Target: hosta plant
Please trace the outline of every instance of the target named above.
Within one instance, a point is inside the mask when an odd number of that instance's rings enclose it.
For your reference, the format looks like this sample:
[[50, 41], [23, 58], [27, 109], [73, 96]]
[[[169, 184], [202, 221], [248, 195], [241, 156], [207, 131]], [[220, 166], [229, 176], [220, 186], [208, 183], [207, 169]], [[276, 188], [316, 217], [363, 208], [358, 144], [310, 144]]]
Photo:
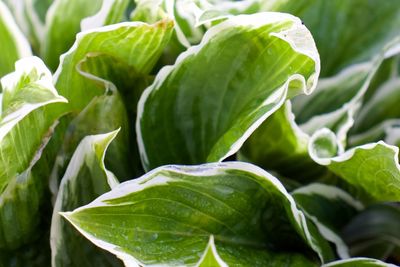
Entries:
[[400, 264], [400, 107], [400, 2], [396, 0], [246, 0], [238, 1], [216, 0], [0, 0], [0, 267], [39, 266], [96, 266], [294, 266], [395, 266]]

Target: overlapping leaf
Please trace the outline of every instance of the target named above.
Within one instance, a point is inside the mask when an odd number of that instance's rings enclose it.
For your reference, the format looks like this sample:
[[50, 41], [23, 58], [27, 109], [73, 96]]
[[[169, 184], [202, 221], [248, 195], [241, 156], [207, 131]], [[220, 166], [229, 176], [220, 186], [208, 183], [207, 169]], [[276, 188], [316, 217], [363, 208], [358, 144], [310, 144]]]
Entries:
[[[54, 77], [57, 89], [69, 100], [69, 106], [62, 108], [56, 108], [52, 112], [63, 114], [71, 111], [70, 118], [64, 119], [68, 122], [56, 135], [62, 137], [67, 129], [62, 150], [59, 154], [58, 164], [54, 168], [52, 179], [53, 191], [57, 191], [58, 183], [77, 144], [85, 135], [111, 131], [116, 128], [122, 127], [120, 136], [111, 146], [109, 155], [105, 161], [113, 164], [109, 167], [119, 175], [121, 179], [129, 178], [141, 172], [139, 156], [134, 141], [133, 127], [129, 122], [136, 116], [136, 106], [138, 99], [146, 84], [147, 76], [153, 68], [169, 39], [172, 33], [173, 23], [169, 21], [162, 21], [152, 25], [136, 22], [128, 22], [91, 30], [78, 34], [77, 41], [67, 54], [62, 55], [62, 62]], [[69, 121], [77, 116], [68, 128]]]
[[119, 183], [113, 174], [105, 168], [104, 159], [107, 148], [118, 132], [112, 132], [107, 134], [89, 136], [85, 137], [77, 148], [71, 160], [61, 183], [59, 191], [53, 212], [51, 234], [52, 262], [52, 266], [56, 267], [59, 266], [121, 266], [121, 264], [110, 254], [97, 248], [74, 230], [58, 213], [62, 211], [67, 211], [89, 203], [102, 194], [108, 191], [114, 186]]

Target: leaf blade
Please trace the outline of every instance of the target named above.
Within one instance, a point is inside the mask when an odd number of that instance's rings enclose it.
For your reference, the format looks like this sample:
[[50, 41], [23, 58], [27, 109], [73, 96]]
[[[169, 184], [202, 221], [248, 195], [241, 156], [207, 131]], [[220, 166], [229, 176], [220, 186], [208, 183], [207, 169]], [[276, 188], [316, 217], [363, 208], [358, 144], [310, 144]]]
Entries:
[[[244, 141], [258, 125], [283, 104], [284, 99], [303, 92], [308, 93], [313, 92], [319, 71], [319, 60], [313, 41], [306, 28], [302, 26], [300, 21], [292, 16], [275, 13], [261, 13], [254, 15], [234, 17], [208, 31], [200, 45], [192, 48], [180, 56], [175, 65], [161, 70], [154, 83], [144, 93], [139, 103], [137, 125], [138, 141], [143, 163], [147, 170], [168, 163], [199, 163], [219, 161], [236, 152]], [[272, 61], [280, 71], [275, 72], [278, 78], [266, 78], [272, 70], [264, 65], [272, 57], [268, 53], [275, 54], [279, 51], [286, 51], [280, 60]], [[233, 50], [229, 50], [229, 46], [241, 46], [244, 42], [249, 46], [242, 47], [246, 52], [238, 58]], [[246, 67], [253, 76], [247, 78], [247, 84], [242, 84], [235, 78], [244, 76]], [[211, 59], [223, 62], [223, 66], [211, 63]], [[300, 33], [304, 34], [303, 39], [297, 38]], [[190, 80], [184, 78], [189, 76], [197, 78]], [[161, 130], [153, 131], [157, 125]], [[163, 153], [155, 152], [160, 150], [161, 144]], [[256, 34], [256, 40], [251, 39]], [[227, 70], [224, 66], [231, 66]], [[269, 47], [272, 51], [266, 52]], [[291, 63], [293, 67], [286, 66]], [[292, 70], [298, 74], [292, 74]], [[242, 91], [247, 89], [246, 94]]]

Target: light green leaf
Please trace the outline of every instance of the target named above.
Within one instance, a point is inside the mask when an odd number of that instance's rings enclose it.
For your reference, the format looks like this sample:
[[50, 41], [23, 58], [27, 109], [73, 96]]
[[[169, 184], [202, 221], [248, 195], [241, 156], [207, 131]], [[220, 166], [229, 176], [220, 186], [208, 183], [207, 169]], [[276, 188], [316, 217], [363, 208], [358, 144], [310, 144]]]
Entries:
[[362, 204], [346, 192], [334, 186], [330, 186], [316, 183], [299, 188], [292, 192], [292, 195], [298, 205], [303, 211], [309, 219], [313, 221], [322, 235], [329, 241], [335, 244], [337, 252], [340, 258], [349, 258], [350, 256], [347, 246], [340, 235], [341, 229], [360, 211], [364, 208]]
[[[2, 52], [0, 64], [0, 78], [6, 74], [14, 70], [14, 63], [19, 59], [31, 55], [31, 50], [30, 46], [28, 42], [21, 31], [18, 27], [11, 13], [7, 7], [4, 3], [0, 1], [0, 49]], [[0, 91], [1, 93], [1, 86]]]
[[48, 165], [54, 161], [53, 155], [47, 155], [46, 146], [49, 142], [54, 129], [58, 122], [57, 114], [49, 112], [53, 105], [65, 105], [66, 99], [59, 95], [52, 84], [52, 76], [41, 60], [35, 57], [29, 57], [16, 62], [16, 71], [2, 78], [1, 82], [4, 89], [2, 100], [2, 111], [0, 121], [0, 242], [0, 248], [15, 248], [28, 241], [40, 220], [39, 211], [47, 185], [47, 178], [49, 174]]
[[29, 41], [35, 54], [39, 54], [40, 48], [40, 44], [44, 36], [44, 24], [45, 16], [50, 5], [53, 0], [3, 0], [9, 7], [18, 25]]
[[[94, 96], [104, 94], [105, 88], [95, 84], [76, 70], [77, 65], [91, 52], [102, 53], [114, 58], [133, 69], [137, 73], [143, 75], [148, 75], [156, 63], [163, 49], [168, 42], [171, 35], [173, 26], [171, 21], [162, 21], [153, 25], [137, 22], [127, 22], [103, 27], [80, 33], [77, 36], [77, 40], [71, 49], [61, 57], [61, 63], [54, 76], [56, 87], [61, 94], [66, 97], [69, 101], [68, 111], [79, 111], [83, 109]], [[135, 90], [134, 84], [132, 90]]]
[[332, 259], [332, 252], [313, 225], [305, 219], [304, 214], [297, 208], [293, 199], [277, 179], [254, 165], [236, 162], [188, 166], [167, 166], [156, 169], [140, 178], [123, 183], [86, 206], [63, 214], [79, 231], [95, 244], [115, 254], [124, 261], [127, 266], [155, 264], [173, 266], [177, 265], [194, 266], [202, 256], [209, 240], [210, 235], [214, 236], [216, 248], [222, 260], [230, 265], [236, 261], [238, 266], [262, 266], [269, 262], [271, 266], [281, 266], [284, 261], [289, 266], [313, 266], [312, 262], [294, 252], [285, 252], [289, 247], [293, 251], [315, 250], [323, 261]]
[[312, 137], [309, 144], [309, 148], [310, 156], [318, 163], [325, 166], [331, 171], [343, 179], [350, 184], [369, 195], [372, 201], [400, 201], [400, 182], [399, 147], [390, 146], [381, 141], [377, 143], [372, 143], [356, 147], [345, 152], [342, 152], [335, 136], [330, 130], [325, 128], [316, 132]]
[[113, 174], [105, 168], [104, 159], [107, 148], [116, 136], [119, 131], [116, 131], [106, 134], [88, 136], [83, 139], [77, 148], [69, 164], [61, 183], [53, 211], [51, 230], [52, 267], [63, 266], [121, 266], [121, 263], [108, 253], [99, 249], [80, 235], [64, 220], [60, 217], [59, 212], [70, 210], [89, 203], [118, 184], [117, 180]]
[[[371, 60], [382, 49], [395, 38], [400, 35], [400, 2], [396, 0], [371, 0], [367, 1], [363, 0], [353, 0], [349, 1], [335, 0], [324, 1], [316, 0], [307, 0], [303, 1], [291, 0], [280, 0], [278, 1], [265, 1], [273, 11], [287, 12], [295, 15], [302, 19], [305, 25], [309, 28], [315, 39], [321, 58], [322, 69], [321, 70], [321, 77], [330, 76], [335, 74], [353, 64]], [[271, 7], [269, 2], [273, 2], [273, 7]]]
[[202, 1], [172, 0], [136, 0], [137, 7], [134, 10], [131, 15], [131, 20], [136, 21], [142, 21], [150, 23], [163, 19], [168, 18], [173, 20], [176, 40], [183, 48], [189, 48], [193, 44], [197, 44], [201, 39], [204, 33], [204, 29], [195, 26], [196, 22], [196, 14], [201, 11], [198, 5]]
[[164, 19], [169, 16], [168, 15], [166, 9], [166, 1], [162, 0], [135, 0], [136, 7], [135, 8], [131, 14], [129, 18], [133, 21], [141, 21], [149, 23], [154, 23], [160, 20]]
[[352, 259], [341, 260], [322, 265], [321, 267], [395, 267], [395, 265], [383, 262], [375, 259], [365, 258], [350, 258]]
[[85, 31], [96, 27], [100, 27], [107, 24], [117, 23], [121, 21], [125, 9], [127, 4], [127, 0], [93, 0], [89, 1], [83, 0], [55, 0], [49, 10], [46, 19], [46, 31], [41, 49], [41, 53], [42, 57], [51, 69], [55, 70], [59, 63], [59, 59], [60, 55], [66, 52], [74, 43], [76, 34], [82, 30]]
[[[157, 76], [154, 83], [144, 93], [139, 103], [137, 125], [138, 141], [143, 164], [147, 170], [168, 163], [199, 163], [220, 161], [236, 152], [255, 129], [284, 103], [285, 99], [301, 93], [309, 94], [315, 89], [319, 71], [319, 58], [311, 35], [298, 19], [288, 14], [274, 13], [261, 13], [252, 15], [242, 15], [231, 18], [209, 30], [199, 45], [192, 47], [182, 54], [174, 65], [163, 68]], [[241, 54], [237, 53], [240, 48]]]
[[17, 61], [15, 64], [16, 71], [5, 76], [0, 80], [3, 88], [2, 107], [0, 127], [0, 141], [25, 117], [34, 110], [46, 105], [59, 102], [67, 102], [66, 99], [59, 95], [58, 94], [52, 83], [52, 77], [50, 72], [39, 58], [35, 57], [30, 57]]
[[73, 44], [77, 33], [80, 32], [80, 22], [85, 18], [94, 15], [101, 7], [103, 0], [94, 0], [90, 1], [82, 0], [55, 0], [50, 7], [46, 17], [46, 27], [45, 34], [41, 48], [41, 56], [49, 67], [53, 70], [56, 69], [59, 63], [59, 59], [60, 55], [66, 52]]

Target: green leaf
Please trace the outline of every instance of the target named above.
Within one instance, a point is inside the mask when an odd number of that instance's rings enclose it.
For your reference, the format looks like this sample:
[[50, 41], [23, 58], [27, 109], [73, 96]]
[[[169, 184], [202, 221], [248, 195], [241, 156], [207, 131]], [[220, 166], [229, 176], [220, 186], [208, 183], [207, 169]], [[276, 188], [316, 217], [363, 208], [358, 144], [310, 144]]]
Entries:
[[98, 12], [94, 15], [90, 17], [84, 18], [81, 22], [81, 31], [85, 31], [106, 25], [114, 24], [123, 21], [126, 9], [130, 0], [103, 0], [102, 6]]
[[189, 48], [193, 44], [197, 44], [201, 39], [204, 33], [204, 29], [196, 26], [196, 14], [201, 11], [199, 5], [202, 6], [203, 1], [185, 1], [163, 0], [136, 0], [136, 6], [131, 15], [131, 20], [136, 21], [142, 21], [150, 23], [163, 19], [168, 18], [172, 19], [174, 22], [174, 26], [176, 41], [184, 48]]
[[40, 22], [43, 24], [45, 23], [46, 15], [49, 8], [53, 2], [55, 0], [33, 0], [32, 3], [35, 12], [39, 18]]
[[[171, 35], [173, 26], [171, 21], [162, 21], [153, 25], [137, 22], [127, 22], [103, 27], [80, 33], [77, 36], [77, 40], [71, 49], [61, 57], [61, 63], [54, 76], [55, 84], [59, 92], [69, 100], [69, 105], [66, 111], [81, 111], [91, 100], [94, 96], [104, 94], [105, 88], [96, 84], [89, 80], [78, 71], [76, 69], [77, 65], [91, 52], [102, 53], [114, 58], [135, 70], [137, 74], [146, 75], [151, 71], [159, 57], [163, 49], [168, 42]], [[133, 90], [135, 90], [135, 85], [131, 85]]]
[[[341, 72], [337, 75], [329, 78], [321, 79], [318, 84], [315, 94], [305, 97], [300, 96], [293, 101], [294, 112], [296, 115], [296, 121], [304, 131], [311, 135], [318, 129], [325, 127], [329, 128], [338, 133], [340, 132], [340, 128], [345, 127], [344, 137], [353, 121], [353, 115], [357, 110], [381, 62], [381, 58], [379, 55], [377, 60], [356, 65], [350, 67]], [[341, 122], [344, 117], [346, 122]]]
[[322, 267], [395, 267], [395, 265], [383, 262], [375, 259], [365, 258], [353, 258], [349, 259], [337, 261], [322, 265]]
[[[129, 124], [136, 115], [136, 104], [145, 85], [148, 74], [153, 68], [169, 39], [172, 33], [173, 26], [171, 21], [163, 21], [153, 25], [137, 22], [132, 22], [117, 24], [79, 33], [76, 42], [69, 52], [63, 55], [61, 59], [62, 63], [54, 76], [57, 88], [69, 101], [69, 106], [55, 109], [54, 113], [63, 114], [70, 111], [69, 118], [65, 117], [64, 125], [57, 133], [60, 139], [64, 139], [64, 144], [59, 154], [59, 160], [53, 171], [52, 180], [53, 193], [57, 188], [67, 163], [79, 141], [86, 135], [102, 133], [121, 127], [121, 134], [111, 146], [109, 155], [106, 159], [111, 169], [123, 179], [129, 178], [142, 173], [138, 152], [135, 143], [134, 126]], [[129, 107], [127, 111], [124, 104]], [[124, 102], [121, 101], [121, 94]]]
[[[247, 138], [262, 122], [282, 105], [286, 98], [302, 93], [311, 93], [316, 85], [319, 72], [319, 59], [312, 37], [301, 21], [291, 15], [278, 13], [260, 13], [252, 15], [242, 15], [231, 18], [209, 30], [199, 45], [192, 47], [182, 54], [174, 65], [163, 68], [157, 76], [153, 84], [144, 93], [139, 103], [137, 125], [138, 141], [143, 164], [147, 170], [168, 163], [180, 163], [191, 164], [220, 161], [236, 152]], [[241, 54], [237, 53], [240, 48]]]
[[95, 244], [115, 254], [129, 266], [135, 263], [143, 265], [181, 265], [194, 266], [203, 255], [211, 234], [214, 236], [216, 248], [222, 260], [227, 261], [229, 265], [237, 259], [238, 266], [245, 266], [249, 262], [262, 267], [268, 262], [278, 265], [285, 261], [290, 266], [309, 266], [313, 263], [295, 252], [315, 250], [323, 261], [332, 260], [332, 252], [313, 225], [305, 219], [304, 215], [296, 206], [295, 202], [277, 179], [254, 165], [237, 162], [207, 164], [195, 166], [167, 166], [156, 169], [140, 178], [123, 183], [86, 206], [79, 208], [74, 211], [63, 214], [79, 231]]
[[140, 163], [140, 157], [134, 158], [134, 154], [129, 147], [130, 141], [128, 120], [125, 108], [121, 97], [116, 90], [112, 93], [94, 97], [84, 110], [78, 116], [71, 120], [67, 128], [62, 144], [61, 148], [57, 156], [57, 163], [52, 172], [51, 181], [52, 192], [56, 193], [63, 174], [79, 142], [87, 135], [103, 133], [117, 128], [121, 128], [120, 133], [109, 147], [105, 160], [107, 166], [119, 177], [124, 180], [133, 176], [136, 171], [132, 170], [132, 165], [136, 163]]
[[[51, 256], [49, 240], [49, 225], [45, 224], [46, 229], [40, 229], [37, 234], [38, 238], [32, 242], [25, 245], [15, 250], [0, 250], [0, 266], [5, 267], [38, 267], [51, 266]], [[45, 230], [45, 233], [42, 231]]]
[[76, 34], [82, 30], [85, 31], [96, 27], [100, 27], [104, 25], [120, 22], [127, 4], [127, 0], [94, 0], [90, 1], [82, 0], [55, 0], [49, 10], [46, 20], [46, 31], [41, 49], [41, 56], [52, 70], [56, 69], [59, 63], [59, 59], [60, 55], [66, 52], [74, 43]]
[[[201, 14], [197, 17], [197, 25], [202, 25], [207, 24], [212, 22], [216, 23], [232, 16], [232, 15], [245, 14], [250, 14], [259, 12], [263, 6], [262, 1], [258, 0], [252, 0], [236, 1], [224, 0], [222, 1], [211, 1], [213, 5], [203, 5]], [[268, 10], [267, 8], [264, 10]]]
[[[51, 179], [52, 183], [53, 192], [56, 192], [60, 181], [67, 165], [78, 144], [86, 135], [90, 135], [112, 131], [117, 128], [121, 128], [120, 133], [116, 139], [110, 146], [105, 160], [107, 165], [120, 179], [125, 180], [132, 177], [141, 175], [142, 171], [139, 155], [135, 146], [134, 140], [133, 125], [130, 126], [127, 108], [135, 109], [139, 98], [136, 94], [140, 95], [142, 91], [140, 83], [141, 75], [137, 74], [134, 70], [116, 58], [100, 53], [89, 53], [76, 65], [76, 70], [85, 78], [85, 82], [93, 86], [93, 85], [105, 91], [103, 95], [95, 96], [79, 114], [67, 124], [63, 144], [57, 157], [57, 164], [53, 170]], [[130, 118], [134, 118], [136, 114], [129, 114]], [[135, 88], [130, 87], [135, 84]]]
[[150, 23], [154, 23], [160, 20], [167, 18], [168, 16], [166, 9], [166, 1], [160, 0], [135, 0], [136, 7], [135, 8], [129, 18], [133, 21], [140, 21]]
[[[21, 31], [18, 27], [11, 13], [7, 7], [4, 3], [0, 1], [0, 50], [2, 51], [0, 67], [0, 77], [14, 70], [14, 62], [23, 57], [30, 56], [31, 52], [30, 46], [28, 42]], [[0, 89], [1, 92], [1, 86]]]
[[149, 23], [153, 23], [165, 19], [171, 19], [174, 23], [174, 31], [171, 39], [164, 51], [158, 63], [158, 68], [167, 65], [172, 65], [180, 54], [183, 52], [193, 44], [197, 44], [201, 39], [204, 33], [204, 28], [195, 27], [194, 23], [194, 15], [197, 5], [197, 1], [186, 1], [164, 0], [135, 0], [136, 6], [131, 15], [131, 21], [141, 21]]
[[35, 54], [39, 54], [40, 49], [40, 45], [45, 29], [45, 16], [50, 5], [53, 0], [20, 0], [16, 1], [12, 0], [3, 0], [8, 6], [13, 14], [16, 21], [18, 25], [29, 41]]
[[354, 256], [362, 256], [374, 258], [387, 261], [392, 256], [396, 257], [400, 247], [400, 230], [399, 226], [400, 216], [400, 209], [395, 204], [391, 205], [385, 204], [378, 204], [369, 207], [357, 216], [343, 229], [342, 234], [347, 244], [349, 244], [351, 254]]
[[303, 211], [309, 219], [313, 221], [322, 235], [329, 241], [335, 244], [337, 252], [340, 258], [349, 258], [350, 256], [348, 249], [340, 234], [342, 229], [358, 212], [364, 208], [362, 204], [346, 192], [336, 187], [315, 183], [299, 188], [292, 192], [292, 195], [298, 205]]
[[107, 134], [87, 136], [81, 142], [77, 148], [69, 164], [61, 183], [59, 191], [53, 212], [51, 231], [52, 266], [121, 266], [121, 263], [108, 253], [95, 246], [75, 231], [71, 225], [61, 218], [59, 212], [70, 210], [89, 203], [99, 196], [118, 184], [117, 180], [113, 174], [105, 168], [104, 159], [107, 148], [116, 136], [119, 131], [115, 131]]
[[49, 67], [53, 70], [56, 69], [59, 63], [59, 59], [60, 55], [66, 52], [73, 44], [77, 33], [80, 32], [80, 22], [86, 17], [94, 15], [101, 7], [103, 0], [86, 1], [84, 0], [55, 0], [49, 9], [46, 20], [46, 30], [41, 51], [41, 56]]
[[311, 139], [309, 146], [310, 156], [318, 163], [325, 166], [331, 171], [343, 179], [350, 184], [369, 195], [372, 201], [400, 201], [400, 182], [399, 149], [398, 147], [391, 146], [381, 141], [377, 143], [372, 143], [356, 147], [345, 152], [341, 151], [342, 149], [338, 143], [335, 135], [329, 130], [325, 128], [316, 132]]
[[0, 228], [0, 248], [15, 248], [29, 241], [40, 219], [39, 210], [42, 206], [43, 196], [47, 186], [47, 178], [50, 172], [48, 164], [54, 161], [53, 155], [47, 155], [46, 147], [58, 122], [57, 114], [49, 112], [54, 105], [65, 105], [66, 99], [60, 96], [52, 84], [52, 76], [41, 60], [35, 57], [29, 57], [16, 62], [16, 71], [2, 78], [1, 82], [4, 90], [2, 100], [2, 109], [0, 121]]
[[[396, 37], [400, 35], [400, 2], [396, 0], [389, 0], [385, 1], [377, 0], [354, 0], [350, 1], [334, 0], [325, 1], [315, 0], [307, 0], [303, 1], [291, 0], [284, 0], [280, 1], [274, 1], [273, 11], [287, 12], [295, 15], [301, 18], [310, 30], [314, 37], [320, 54], [322, 67], [321, 72], [321, 77], [330, 76], [340, 71], [353, 64], [371, 60], [376, 54]], [[267, 4], [272, 1], [266, 1]], [[331, 56], [333, 52], [335, 56]]]

